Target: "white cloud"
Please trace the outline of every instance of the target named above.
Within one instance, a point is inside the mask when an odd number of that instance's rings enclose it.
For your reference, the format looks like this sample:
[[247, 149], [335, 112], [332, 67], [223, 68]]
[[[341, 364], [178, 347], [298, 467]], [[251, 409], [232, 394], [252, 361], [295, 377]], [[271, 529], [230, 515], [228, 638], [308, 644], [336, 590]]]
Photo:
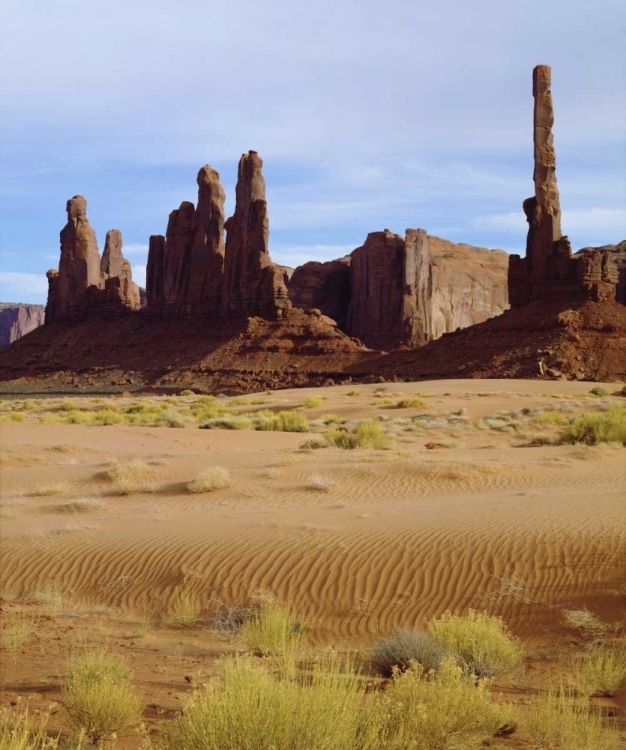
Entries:
[[48, 284], [45, 274], [40, 274], [13, 272], [0, 272], [0, 300], [8, 302], [19, 301], [31, 301], [39, 303], [45, 302], [47, 296]]

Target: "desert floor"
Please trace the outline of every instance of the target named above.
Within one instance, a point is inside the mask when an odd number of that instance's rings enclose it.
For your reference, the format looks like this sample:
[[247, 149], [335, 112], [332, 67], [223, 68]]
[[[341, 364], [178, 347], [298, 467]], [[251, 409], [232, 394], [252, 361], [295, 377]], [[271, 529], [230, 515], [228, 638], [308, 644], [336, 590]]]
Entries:
[[[552, 381], [457, 380], [276, 391], [231, 403], [230, 414], [301, 408], [312, 425], [310, 434], [218, 429], [203, 430], [190, 418], [182, 429], [123, 424], [100, 426], [37, 420], [44, 400], [28, 405], [4, 401], [2, 409], [24, 410], [24, 420], [0, 423], [2, 448], [0, 588], [4, 634], [18, 616], [34, 625], [23, 640], [1, 650], [0, 706], [27, 704], [40, 711], [53, 704], [52, 729], [70, 730], [57, 700], [66, 657], [78, 646], [100, 644], [127, 657], [147, 706], [144, 718], [152, 730], [177, 711], [193, 683], [210, 673], [220, 655], [245, 648], [234, 631], [216, 629], [213, 618], [260, 589], [270, 591], [310, 626], [310, 645], [317, 650], [359, 650], [364, 661], [373, 642], [403, 626], [418, 626], [447, 610], [481, 609], [501, 616], [528, 651], [526, 673], [503, 687], [506, 699], [522, 703], [533, 691], [567, 671], [569, 660], [581, 647], [580, 634], [564, 628], [562, 611], [588, 609], [604, 622], [617, 627], [626, 621], [626, 450], [618, 446], [529, 445], [536, 434], [555, 435], [566, 418], [624, 403], [615, 384], [604, 384], [607, 394], [589, 394], [596, 384]], [[379, 418], [389, 438], [388, 450], [300, 447], [326, 430], [327, 413], [345, 420]], [[141, 461], [149, 478], [122, 496], [106, 473], [113, 467]], [[202, 600], [204, 624], [194, 628], [178, 628], [172, 618], [182, 592]], [[186, 483], [212, 465], [225, 468], [232, 484], [207, 493], [189, 493]], [[604, 703], [617, 717], [626, 744], [626, 688]], [[173, 411], [184, 414], [197, 397], [186, 395], [167, 399]], [[522, 733], [493, 742], [496, 747], [529, 748]], [[406, 397], [422, 398], [425, 405], [397, 406]], [[72, 398], [76, 408], [93, 403], [91, 398]], [[63, 412], [60, 398], [45, 407]], [[130, 399], [105, 399], [122, 408]]]

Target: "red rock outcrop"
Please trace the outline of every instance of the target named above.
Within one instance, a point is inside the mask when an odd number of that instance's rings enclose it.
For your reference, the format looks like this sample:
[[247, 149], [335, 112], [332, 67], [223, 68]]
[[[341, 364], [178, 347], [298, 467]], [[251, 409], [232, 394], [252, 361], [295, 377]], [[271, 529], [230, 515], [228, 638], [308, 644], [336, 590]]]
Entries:
[[165, 302], [165, 289], [164, 276], [165, 266], [164, 262], [165, 254], [165, 237], [162, 235], [152, 235], [149, 239], [149, 246], [146, 273], [146, 302], [148, 307], [153, 310], [160, 310], [164, 308]]
[[33, 305], [18, 303], [0, 303], [0, 348], [4, 347], [22, 337], [44, 323], [45, 311], [44, 306], [40, 305]]
[[235, 212], [224, 224], [227, 232], [222, 305], [223, 317], [230, 319], [252, 316], [280, 317], [286, 309], [291, 307], [282, 269], [272, 262], [268, 251], [269, 225], [265, 188], [265, 181], [262, 174], [262, 159], [255, 150], [241, 156], [238, 169]]
[[578, 295], [598, 301], [614, 299], [617, 276], [614, 264], [600, 255], [589, 254], [580, 258], [573, 256], [568, 237], [561, 234], [561, 221], [560, 200], [555, 171], [556, 163], [552, 129], [554, 116], [551, 88], [551, 67], [539, 64], [533, 71], [534, 116], [533, 121], [535, 195], [524, 201], [523, 207], [529, 226], [525, 258], [515, 255], [511, 256], [509, 270], [509, 297], [511, 306], [516, 308], [538, 299], [568, 298]]
[[133, 282], [131, 264], [122, 254], [122, 234], [120, 230], [114, 229], [107, 232], [104, 250], [101, 261], [101, 277], [100, 286], [104, 293], [103, 297], [106, 305], [122, 306], [132, 310], [138, 310], [141, 305], [141, 297], [138, 285]]
[[288, 288], [289, 297], [294, 306], [306, 310], [318, 309], [326, 316], [336, 321], [339, 327], [343, 330], [345, 326], [350, 299], [350, 269], [351, 257], [347, 256], [340, 259], [326, 262], [310, 261], [295, 269], [289, 281]]
[[89, 286], [100, 286], [100, 258], [95, 233], [86, 216], [87, 200], [81, 196], [75, 196], [66, 203], [68, 221], [60, 234], [61, 252], [58, 272], [54, 270], [48, 271], [49, 292], [45, 318], [46, 323], [59, 322], [75, 322], [85, 315], [84, 294]]
[[626, 240], [623, 241], [615, 245], [608, 245], [596, 247], [587, 247], [580, 250], [575, 253], [575, 257], [579, 257], [585, 255], [598, 251], [610, 257], [617, 273], [616, 301], [626, 306]]

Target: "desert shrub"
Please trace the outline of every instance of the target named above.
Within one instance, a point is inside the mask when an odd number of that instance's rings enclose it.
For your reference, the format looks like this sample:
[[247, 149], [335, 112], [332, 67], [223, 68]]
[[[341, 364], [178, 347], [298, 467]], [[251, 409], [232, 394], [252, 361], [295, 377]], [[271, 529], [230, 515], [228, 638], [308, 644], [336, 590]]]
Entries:
[[211, 419], [200, 425], [200, 429], [216, 429], [239, 430], [251, 430], [254, 426], [252, 420], [245, 417], [225, 416]]
[[303, 442], [299, 447], [300, 450], [314, 450], [323, 449], [328, 447], [328, 443], [321, 439], [317, 438], [313, 438]]
[[[8, 710], [4, 709], [0, 711], [0, 750], [56, 750], [59, 744], [58, 739], [49, 737], [46, 732], [46, 726], [48, 718], [46, 714], [41, 714], [35, 722], [29, 715], [27, 710], [12, 715]], [[81, 745], [77, 745], [75, 750], [79, 750]]]
[[512, 673], [521, 667], [523, 660], [523, 648], [520, 642], [512, 636], [503, 620], [499, 617], [469, 609], [468, 615], [455, 615], [447, 611], [439, 619], [433, 619], [428, 625], [429, 634], [461, 661], [467, 671], [479, 676], [493, 677]]
[[69, 483], [65, 481], [59, 481], [38, 485], [29, 493], [33, 496], [38, 497], [50, 496], [58, 494], [62, 494], [69, 491], [70, 487]]
[[567, 419], [561, 411], [550, 410], [542, 414], [538, 414], [531, 419], [531, 424], [544, 425], [554, 424], [561, 425], [566, 423]]
[[222, 680], [211, 679], [206, 686], [194, 693], [185, 705], [182, 716], [172, 723], [167, 742], [168, 750], [245, 750], [346, 750], [364, 746], [357, 744], [359, 719], [364, 696], [364, 685], [347, 666], [337, 660], [327, 660], [313, 665], [309, 679], [305, 682], [277, 678], [269, 673], [259, 662], [248, 657], [224, 659]]
[[334, 423], [337, 424], [342, 424], [346, 422], [346, 418], [334, 413], [328, 413], [327, 414], [323, 414], [320, 418], [325, 425]]
[[125, 464], [115, 465], [109, 469], [106, 473], [108, 477], [111, 481], [114, 489], [121, 495], [128, 495], [137, 493], [154, 492], [156, 487], [151, 480], [154, 475], [154, 469], [142, 461], [136, 460]]
[[282, 411], [275, 414], [271, 413], [263, 414], [259, 413], [254, 421], [256, 430], [269, 431], [302, 432], [308, 432], [310, 428], [307, 418], [301, 413], [294, 411]]
[[568, 694], [562, 690], [552, 689], [533, 700], [526, 713], [526, 724], [534, 747], [549, 750], [617, 750], [618, 744], [617, 734], [613, 732], [603, 717], [600, 709], [590, 705], [587, 699], [582, 699]]
[[197, 422], [204, 422], [224, 416], [226, 416], [226, 409], [218, 403], [214, 404], [206, 405], [196, 409], [192, 409], [192, 413]]
[[228, 404], [229, 407], [244, 406], [250, 405], [251, 403], [250, 399], [246, 397], [242, 396], [238, 396], [231, 399]]
[[178, 588], [174, 595], [170, 609], [170, 618], [171, 623], [178, 627], [187, 628], [191, 628], [195, 627], [199, 624], [203, 607], [201, 598], [187, 583]]
[[123, 423], [127, 421], [127, 418], [122, 414], [110, 408], [95, 412], [93, 417], [92, 424], [99, 425], [110, 425]]
[[587, 609], [582, 609], [578, 610], [562, 610], [562, 622], [565, 627], [577, 631], [584, 638], [588, 640], [598, 640], [605, 636], [611, 628], [609, 624], [602, 621]]
[[219, 466], [214, 466], [200, 472], [196, 477], [187, 484], [188, 491], [194, 493], [201, 493], [210, 492], [232, 485], [232, 480], [227, 469]]
[[8, 412], [2, 415], [1, 420], [3, 422], [14, 422], [19, 423], [24, 421], [25, 417], [21, 412], [17, 412], [13, 411], [14, 412]]
[[303, 406], [306, 409], [312, 409], [317, 408], [321, 406], [323, 402], [322, 398], [318, 396], [311, 396], [304, 401]]
[[626, 407], [612, 407], [607, 412], [596, 414], [584, 414], [573, 421], [561, 434], [558, 443], [565, 444], [583, 443], [589, 445], [595, 445], [601, 443], [618, 442], [626, 446]]
[[303, 627], [293, 616], [289, 608], [276, 604], [257, 610], [253, 616], [243, 624], [241, 634], [248, 648], [256, 655], [269, 656], [284, 656], [295, 655], [302, 646], [305, 634]]
[[184, 389], [178, 394], [181, 396], [195, 396], [195, 394], [193, 390], [189, 389]]
[[388, 447], [388, 440], [380, 423], [375, 420], [360, 420], [352, 431], [342, 430], [331, 430], [324, 434], [330, 444], [343, 449], [369, 448], [372, 449], [384, 449]]
[[396, 404], [395, 403], [396, 408], [420, 408], [424, 407], [425, 403], [423, 399], [418, 397], [406, 397], [398, 400]]
[[172, 428], [184, 428], [185, 424], [184, 420], [178, 415], [171, 412], [164, 412], [160, 417], [158, 421], [155, 426], [165, 427]]
[[590, 390], [589, 393], [594, 396], [602, 397], [608, 395], [608, 393], [607, 389], [601, 386], [596, 386]]
[[419, 663], [426, 674], [432, 670], [438, 670], [442, 662], [450, 653], [428, 633], [419, 630], [403, 629], [396, 634], [378, 643], [375, 648], [371, 661], [371, 665], [376, 672], [387, 677], [391, 676], [395, 668], [404, 671], [409, 668], [411, 662]]
[[626, 678], [626, 646], [622, 645], [613, 647], [599, 644], [595, 644], [578, 658], [575, 671], [575, 688], [584, 695], [600, 695], [613, 696]]
[[81, 411], [74, 410], [76, 411], [69, 411], [65, 418], [65, 422], [69, 424], [90, 424], [94, 423], [95, 419], [95, 413], [91, 412]]
[[336, 486], [336, 483], [330, 476], [321, 474], [313, 474], [308, 479], [307, 486], [308, 488], [316, 491], [328, 493]]
[[130, 686], [132, 674], [122, 659], [118, 656], [100, 651], [86, 654], [71, 661], [62, 689], [62, 699], [65, 707], [73, 722], [85, 731], [86, 735], [94, 744], [135, 724], [140, 720], [142, 712], [142, 704]]
[[404, 673], [396, 671], [389, 688], [375, 697], [364, 713], [362, 729], [367, 748], [384, 748], [388, 750], [442, 750], [455, 749], [472, 750], [480, 748], [500, 730], [512, 731], [514, 727], [510, 707], [491, 702], [487, 681], [480, 681], [477, 685], [463, 674], [463, 670], [444, 660], [439, 671], [425, 675], [421, 665], [413, 663]]
[[37, 622], [37, 618], [28, 613], [20, 612], [12, 612], [9, 616], [8, 620], [2, 632], [2, 636], [1, 641], [2, 645], [7, 651], [14, 662], [17, 662], [20, 650], [29, 638], [36, 626]]

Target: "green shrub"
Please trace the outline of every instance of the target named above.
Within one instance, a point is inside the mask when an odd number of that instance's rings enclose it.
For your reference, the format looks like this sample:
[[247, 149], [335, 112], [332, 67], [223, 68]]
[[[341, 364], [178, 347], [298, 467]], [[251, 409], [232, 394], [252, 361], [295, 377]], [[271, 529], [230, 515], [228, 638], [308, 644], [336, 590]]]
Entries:
[[426, 675], [419, 664], [413, 664], [403, 673], [395, 672], [391, 686], [387, 690], [376, 696], [363, 717], [363, 733], [366, 738], [366, 748], [391, 750], [479, 750], [497, 733], [505, 729], [510, 732], [514, 728], [511, 709], [507, 706], [494, 703], [490, 699], [488, 680], [480, 681], [477, 685], [450, 661], [444, 661], [439, 671]]
[[101, 651], [87, 654], [71, 661], [69, 669], [62, 688], [62, 700], [67, 711], [74, 723], [85, 731], [86, 735], [94, 744], [139, 722], [142, 712], [142, 704], [130, 686], [132, 674], [121, 658]]
[[312, 409], [317, 408], [321, 406], [323, 402], [322, 398], [318, 396], [311, 396], [304, 401], [303, 406], [306, 409]]
[[275, 604], [261, 609], [243, 624], [241, 634], [248, 648], [256, 655], [269, 656], [284, 656], [295, 655], [302, 646], [305, 634], [302, 625], [297, 622], [288, 608]]
[[300, 432], [308, 432], [310, 428], [307, 418], [301, 413], [294, 411], [282, 411], [275, 414], [271, 413], [267, 414], [257, 414], [254, 423], [256, 430], [269, 431]]
[[450, 653], [445, 648], [426, 632], [418, 630], [403, 629], [393, 636], [384, 640], [377, 644], [371, 661], [373, 669], [378, 673], [387, 677], [391, 676], [395, 668], [404, 671], [409, 668], [411, 662], [419, 663], [426, 674], [432, 670], [438, 670], [442, 662]]
[[375, 420], [360, 420], [352, 431], [342, 430], [331, 430], [324, 434], [330, 444], [343, 449], [369, 448], [372, 449], [384, 449], [388, 447], [389, 442], [379, 422]]
[[363, 704], [365, 684], [354, 675], [348, 666], [337, 660], [328, 660], [314, 664], [306, 682], [278, 678], [268, 673], [262, 664], [248, 656], [223, 660], [223, 679], [212, 679], [201, 689], [195, 692], [184, 706], [183, 715], [172, 723], [166, 743], [168, 750], [306, 750], [370, 750], [361, 743], [357, 744], [359, 719]]
[[614, 407], [603, 413], [585, 414], [575, 419], [573, 423], [566, 428], [559, 438], [559, 444], [568, 444], [583, 443], [589, 445], [594, 445], [605, 442], [616, 442], [626, 445], [626, 407]]
[[503, 620], [499, 617], [471, 610], [465, 615], [455, 615], [446, 611], [440, 618], [432, 620], [428, 625], [428, 631], [433, 638], [460, 660], [466, 671], [479, 676], [495, 677], [513, 673], [523, 665], [523, 648], [520, 642], [511, 635]]

